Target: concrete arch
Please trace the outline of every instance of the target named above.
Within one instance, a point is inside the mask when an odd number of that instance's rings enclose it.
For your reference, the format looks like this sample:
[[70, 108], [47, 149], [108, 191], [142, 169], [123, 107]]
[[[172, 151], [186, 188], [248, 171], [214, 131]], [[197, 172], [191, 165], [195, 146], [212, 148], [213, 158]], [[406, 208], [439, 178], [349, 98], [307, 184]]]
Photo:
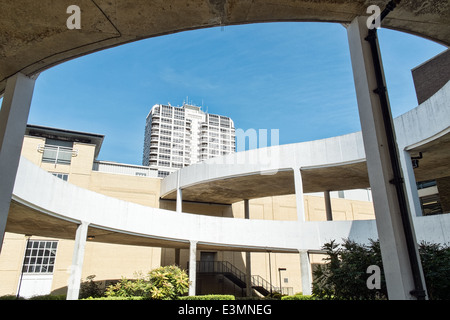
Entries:
[[[293, 1], [289, 0], [271, 1], [267, 0], [249, 1], [223, 0], [208, 1], [196, 0], [132, 1], [118, 0], [38, 1], [27, 0], [15, 1], [1, 0], [0, 5], [2, 12], [2, 20], [0, 26], [0, 95], [5, 90], [6, 79], [19, 72], [31, 76], [55, 65], [87, 54], [142, 39], [188, 30], [219, 26], [266, 22], [301, 21], [334, 22], [347, 24], [359, 16], [368, 16], [367, 7], [374, 4], [384, 8], [389, 1], [347, 0]], [[421, 1], [402, 1], [397, 7], [383, 22], [383, 27], [415, 34], [448, 46], [450, 42], [450, 7], [447, 0], [437, 0], [429, 3]], [[69, 5], [78, 5], [81, 10], [81, 29], [69, 30], [66, 24], [68, 17], [67, 10]]]

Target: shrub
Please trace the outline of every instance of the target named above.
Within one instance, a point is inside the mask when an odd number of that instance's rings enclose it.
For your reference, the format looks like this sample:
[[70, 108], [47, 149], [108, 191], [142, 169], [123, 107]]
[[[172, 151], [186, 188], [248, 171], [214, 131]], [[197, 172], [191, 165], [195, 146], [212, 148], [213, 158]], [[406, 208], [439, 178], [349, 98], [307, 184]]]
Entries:
[[27, 300], [66, 300], [66, 295], [53, 295], [49, 294], [47, 295], [39, 295], [28, 298]]
[[117, 301], [122, 300], [144, 300], [144, 297], [140, 296], [122, 297], [115, 297], [109, 296], [111, 297], [95, 297], [97, 298], [92, 297], [86, 298], [81, 300], [113, 300]]
[[235, 296], [231, 295], [223, 295], [215, 294], [211, 294], [209, 295], [189, 296], [182, 296], [177, 299], [181, 300], [235, 300]]
[[91, 275], [86, 278], [86, 281], [82, 282], [80, 286], [80, 287], [79, 299], [82, 299], [90, 297], [99, 297], [103, 296], [104, 292], [101, 288], [99, 284], [95, 283], [94, 280], [96, 276], [95, 275]]
[[280, 299], [283, 300], [316, 300], [316, 298], [311, 295], [307, 295], [297, 294], [295, 295], [288, 296], [284, 296]]
[[3, 295], [5, 296], [0, 296], [0, 300], [24, 300], [26, 299], [22, 297], [18, 297], [15, 295]]
[[145, 277], [141, 274], [136, 274], [137, 279], [131, 280], [124, 278], [114, 285], [108, 287], [105, 294], [109, 297], [128, 297], [141, 296], [145, 299], [166, 300], [170, 300], [175, 299], [179, 296], [185, 294], [188, 290], [189, 284], [188, 277], [185, 271], [176, 266], [166, 266], [151, 270]]

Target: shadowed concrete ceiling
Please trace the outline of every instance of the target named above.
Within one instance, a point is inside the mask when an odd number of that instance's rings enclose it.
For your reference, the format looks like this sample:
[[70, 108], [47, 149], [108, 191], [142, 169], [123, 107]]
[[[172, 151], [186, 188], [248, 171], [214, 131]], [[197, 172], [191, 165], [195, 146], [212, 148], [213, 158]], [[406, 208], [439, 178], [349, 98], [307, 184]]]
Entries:
[[[74, 240], [78, 223], [68, 221], [45, 214], [24, 205], [12, 199], [6, 228], [6, 232], [44, 237], [63, 239]], [[113, 230], [106, 230], [91, 224], [88, 229], [88, 242], [96, 242], [114, 244], [154, 247], [172, 248], [189, 249], [189, 241], [176, 239], [156, 237], [147, 235], [124, 233]], [[199, 242], [197, 246], [198, 250], [217, 250], [263, 252], [269, 250], [273, 252], [298, 252], [290, 249], [268, 247], [266, 248], [234, 245], [226, 246], [220, 244]]]
[[423, 181], [436, 179], [450, 176], [450, 133], [448, 133], [432, 141], [413, 148], [409, 151], [412, 157], [418, 157], [420, 152], [422, 153], [422, 157], [419, 161], [419, 167], [414, 170], [416, 181]]
[[[202, 182], [183, 188], [183, 201], [191, 201], [209, 203], [231, 204], [246, 199], [251, 199], [281, 195], [295, 194], [293, 171], [287, 170], [271, 175], [252, 174], [218, 180]], [[342, 165], [315, 167], [305, 167], [301, 169], [304, 193], [322, 192], [327, 190], [332, 191], [370, 188], [366, 162], [362, 161]], [[426, 181], [450, 176], [450, 132], [431, 141], [412, 148], [409, 151], [412, 157], [419, 156], [420, 151], [423, 157], [419, 161], [419, 167], [414, 170], [416, 181]], [[176, 192], [172, 192], [161, 197], [163, 199], [176, 200]]]
[[[370, 16], [366, 11], [369, 5], [379, 5], [382, 10], [389, 1], [385, 0], [208, 0], [89, 0], [0, 0], [1, 15], [0, 24], [0, 94], [4, 91], [6, 79], [16, 73], [21, 72], [29, 76], [42, 71], [62, 62], [103, 49], [146, 38], [187, 30], [217, 26], [264, 22], [293, 21], [314, 21], [348, 23], [358, 16]], [[395, 10], [383, 21], [383, 27], [407, 32], [425, 37], [446, 45], [450, 45], [450, 10], [448, 0], [423, 1], [419, 0], [402, 0]], [[69, 30], [65, 24], [70, 15], [66, 12], [69, 5], [78, 5], [81, 10], [81, 30]]]
[[[204, 182], [183, 188], [183, 201], [190, 201], [212, 203], [230, 204], [247, 199], [252, 199], [273, 196], [295, 194], [293, 170], [281, 171], [271, 175], [252, 174], [218, 180]], [[370, 187], [368, 176], [366, 163], [363, 161], [344, 165], [308, 168], [302, 168], [302, 176], [304, 193], [321, 192], [328, 190], [344, 190]], [[160, 198], [176, 200], [176, 192], [172, 192]]]

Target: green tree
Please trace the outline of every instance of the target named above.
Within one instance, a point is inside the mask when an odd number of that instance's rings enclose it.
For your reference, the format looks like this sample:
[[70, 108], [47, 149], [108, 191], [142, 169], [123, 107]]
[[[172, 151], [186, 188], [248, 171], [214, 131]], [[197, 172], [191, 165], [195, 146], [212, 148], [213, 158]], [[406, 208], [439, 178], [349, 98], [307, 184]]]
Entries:
[[450, 300], [450, 247], [447, 245], [434, 244], [423, 242], [419, 246], [419, 251], [426, 283], [429, 299], [438, 300]]
[[[381, 299], [387, 299], [387, 290], [382, 266], [381, 251], [379, 241], [375, 241], [371, 240], [369, 245], [361, 245], [349, 240], [344, 240], [342, 244], [338, 244], [333, 240], [322, 247], [327, 253], [326, 263], [317, 267], [313, 273], [315, 278], [313, 282], [313, 295], [318, 298], [323, 299], [362, 299], [366, 300]], [[450, 300], [450, 249], [449, 245], [434, 244], [423, 242], [419, 246], [419, 252], [421, 259], [429, 299], [437, 300], [441, 299]], [[381, 289], [367, 289], [367, 280], [370, 274], [366, 273], [367, 269], [370, 265], [375, 265], [379, 267], [381, 272], [380, 277]]]
[[387, 295], [385, 280], [382, 272], [380, 281], [381, 289], [376, 289], [372, 290], [368, 288], [366, 283], [370, 274], [367, 273], [367, 268], [372, 265], [378, 265], [382, 271], [381, 252], [378, 241], [370, 240], [370, 245], [362, 245], [347, 239], [340, 245], [333, 241], [324, 245], [323, 250], [327, 251], [328, 258], [325, 259], [329, 262], [319, 266], [314, 272], [315, 279], [313, 283], [313, 295], [318, 298], [323, 299], [371, 300], [378, 299], [385, 299]]

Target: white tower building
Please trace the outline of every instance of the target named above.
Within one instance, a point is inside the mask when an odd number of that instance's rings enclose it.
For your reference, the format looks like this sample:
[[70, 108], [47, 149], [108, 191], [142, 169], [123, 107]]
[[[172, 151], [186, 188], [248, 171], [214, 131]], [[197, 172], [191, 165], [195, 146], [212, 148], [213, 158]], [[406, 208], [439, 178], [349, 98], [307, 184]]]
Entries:
[[181, 107], [177, 107], [157, 104], [153, 106], [147, 117], [146, 122], [143, 157], [143, 165], [158, 169], [158, 176], [163, 177], [180, 168], [213, 157], [223, 155], [235, 152], [235, 130], [233, 121], [229, 118], [224, 116], [209, 114], [202, 111], [200, 107], [186, 104]]

